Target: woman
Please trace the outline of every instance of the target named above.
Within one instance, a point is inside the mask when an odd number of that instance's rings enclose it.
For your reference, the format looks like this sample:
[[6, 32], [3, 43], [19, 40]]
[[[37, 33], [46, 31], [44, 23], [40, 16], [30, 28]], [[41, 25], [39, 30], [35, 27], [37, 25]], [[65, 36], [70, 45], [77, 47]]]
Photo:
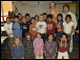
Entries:
[[[63, 14], [62, 12], [63, 17], [63, 21], [65, 21], [65, 18], [67, 14], [70, 14], [72, 18], [72, 20], [71, 20], [74, 24], [74, 30], [75, 32], [76, 26], [77, 28], [77, 23], [75, 15], [71, 12], [69, 10], [70, 8], [68, 4], [65, 4], [63, 7]], [[73, 40], [72, 35], [73, 37], [74, 32], [73, 32], [71, 35], [71, 39], [70, 48], [69, 52], [72, 52], [73, 46]]]
[[49, 7], [49, 8], [46, 13], [48, 14], [52, 14], [54, 18], [53, 19], [54, 22], [57, 23], [57, 17], [56, 19], [57, 15], [58, 13], [59, 15], [59, 9], [56, 8], [56, 3], [54, 2], [50, 2]]

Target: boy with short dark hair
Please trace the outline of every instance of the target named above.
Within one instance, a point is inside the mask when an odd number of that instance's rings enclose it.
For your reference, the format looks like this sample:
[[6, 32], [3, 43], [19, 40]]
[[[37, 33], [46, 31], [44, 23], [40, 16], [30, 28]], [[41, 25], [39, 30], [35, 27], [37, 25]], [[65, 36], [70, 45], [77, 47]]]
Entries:
[[18, 37], [22, 38], [22, 32], [21, 25], [19, 23], [19, 18], [20, 17], [16, 16], [14, 18], [15, 24], [14, 22], [12, 27], [13, 33], [13, 37], [19, 36]]
[[53, 34], [55, 41], [56, 39], [57, 27], [55, 22], [51, 20], [53, 20], [53, 18], [52, 14], [48, 14], [47, 18], [48, 22], [46, 22], [47, 26], [47, 37], [49, 34]]

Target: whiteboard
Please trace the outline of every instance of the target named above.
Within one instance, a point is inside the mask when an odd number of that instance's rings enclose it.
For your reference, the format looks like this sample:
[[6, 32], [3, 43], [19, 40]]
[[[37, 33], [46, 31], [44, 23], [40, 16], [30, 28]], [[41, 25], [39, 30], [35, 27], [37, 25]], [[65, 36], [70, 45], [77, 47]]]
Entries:
[[[21, 13], [23, 17], [24, 16], [25, 16], [26, 13], [29, 13], [31, 17], [34, 17], [36, 14], [39, 15], [45, 12], [45, 14], [48, 8], [49, 10], [49, 3], [44, 3], [46, 4], [24, 4], [26, 5], [17, 4], [18, 12], [19, 13]], [[70, 6], [70, 11], [74, 14], [76, 15], [76, 4], [69, 4]], [[61, 4], [56, 4], [56, 8], [59, 9], [60, 13], [63, 13], [63, 6], [65, 3]]]

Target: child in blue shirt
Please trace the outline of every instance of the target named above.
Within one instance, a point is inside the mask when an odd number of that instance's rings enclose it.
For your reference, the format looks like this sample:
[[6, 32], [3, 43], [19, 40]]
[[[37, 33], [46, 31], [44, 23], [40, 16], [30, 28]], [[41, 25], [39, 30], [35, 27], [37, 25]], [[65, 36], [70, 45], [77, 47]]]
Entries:
[[44, 22], [47, 22], [47, 15], [48, 14], [44, 13], [43, 14], [44, 20], [43, 18]]
[[22, 38], [22, 30], [20, 25], [18, 21], [19, 21], [19, 17], [17, 16], [14, 17], [15, 24], [14, 22], [12, 27], [13, 33], [13, 37], [19, 36], [18, 37]]
[[63, 21], [62, 17], [63, 19], [62, 14], [58, 14], [57, 17], [57, 37], [56, 35], [57, 42], [58, 44], [58, 39], [62, 32], [62, 27]]

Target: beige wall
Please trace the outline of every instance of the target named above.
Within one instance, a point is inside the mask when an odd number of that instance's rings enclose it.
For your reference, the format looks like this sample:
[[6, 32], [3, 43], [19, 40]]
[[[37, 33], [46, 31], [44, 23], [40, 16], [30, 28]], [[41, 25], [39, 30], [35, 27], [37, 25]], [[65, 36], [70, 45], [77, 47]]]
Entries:
[[1, 1], [3, 8], [4, 15], [5, 13], [7, 16], [8, 12], [8, 11], [12, 11], [12, 5], [11, 1]]

